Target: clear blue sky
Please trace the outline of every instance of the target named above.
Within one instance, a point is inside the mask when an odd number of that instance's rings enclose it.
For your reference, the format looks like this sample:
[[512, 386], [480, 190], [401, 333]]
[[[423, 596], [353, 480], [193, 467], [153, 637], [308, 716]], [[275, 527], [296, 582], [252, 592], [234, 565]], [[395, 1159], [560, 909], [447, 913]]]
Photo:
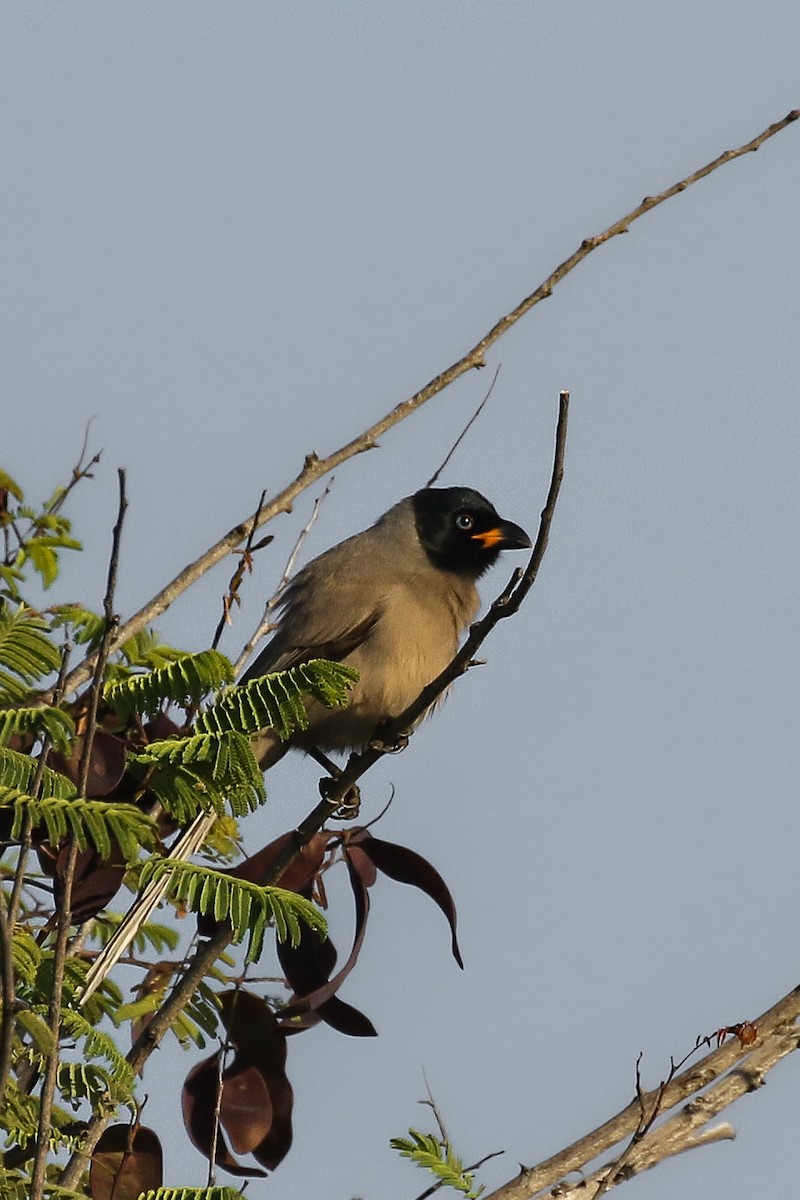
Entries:
[[[297, 1145], [278, 1174], [248, 1192], [250, 1197], [415, 1197], [425, 1180], [388, 1150], [388, 1137], [430, 1122], [420, 1100], [424, 1067], [456, 1147], [468, 1160], [504, 1148], [483, 1176], [490, 1187], [581, 1134], [630, 1100], [640, 1050], [645, 1084], [656, 1084], [699, 1035], [757, 1014], [798, 982], [798, 563], [800, 125], [676, 199], [595, 254], [490, 355], [503, 368], [490, 404], [443, 480], [480, 487], [507, 516], [533, 528], [546, 491], [558, 389], [574, 395], [567, 477], [542, 578], [524, 611], [485, 646], [488, 664], [468, 676], [407, 752], [371, 774], [364, 809], [370, 817], [398, 790], [380, 833], [424, 851], [446, 876], [459, 906], [465, 973], [449, 959], [446, 927], [424, 900], [388, 882], [377, 896], [364, 957], [343, 993], [379, 1026], [380, 1039], [357, 1042], [321, 1028], [292, 1042], [288, 1069], [297, 1093]], [[106, 3], [6, 3], [1, 14], [2, 168], [4, 466], [37, 498], [69, 473], [90, 415], [103, 463], [71, 508], [93, 555], [67, 570], [62, 598], [101, 599], [119, 464], [127, 467], [130, 499], [119, 599], [126, 614], [299, 469], [305, 454], [344, 442], [460, 355], [590, 233], [799, 104], [800, 8], [790, 1], [641, 4], [631, 0], [407, 3]], [[641, 1200], [767, 1195], [797, 1176], [800, 1063], [790, 1059], [771, 1075], [766, 1090], [731, 1110], [739, 1140], [684, 1155], [625, 1187]], [[340, 473], [307, 550], [314, 553], [366, 524], [428, 477], [487, 388], [489, 371], [469, 376]], [[315, 797], [316, 770], [297, 758], [273, 772], [273, 806], [252, 819], [254, 846], [301, 816]], [[229, 570], [222, 570], [160, 622], [161, 633], [191, 649], [208, 644]], [[242, 617], [222, 648], [238, 653], [310, 507], [309, 495], [260, 559]], [[147, 1069], [148, 1119], [178, 1124], [179, 1081], [191, 1061], [165, 1049]], [[167, 1138], [168, 1184], [202, 1183], [205, 1166], [176, 1127]], [[502, 567], [486, 583], [487, 596], [507, 578]]]

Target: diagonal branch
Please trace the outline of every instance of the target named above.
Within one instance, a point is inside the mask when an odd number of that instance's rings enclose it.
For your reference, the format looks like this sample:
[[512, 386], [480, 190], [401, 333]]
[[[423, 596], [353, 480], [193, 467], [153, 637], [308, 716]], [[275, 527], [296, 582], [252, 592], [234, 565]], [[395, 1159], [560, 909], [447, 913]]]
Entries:
[[[556, 267], [540, 285], [494, 325], [464, 356], [436, 376], [418, 392], [398, 405], [362, 433], [326, 457], [320, 458], [313, 451], [307, 455], [302, 469], [293, 481], [260, 507], [259, 511], [238, 524], [181, 572], [141, 609], [117, 630], [111, 646], [112, 651], [158, 617], [188, 588], [236, 547], [253, 531], [281, 513], [289, 512], [298, 496], [318, 479], [356, 455], [376, 447], [380, 437], [470, 370], [484, 366], [486, 353], [504, 334], [541, 301], [549, 297], [557, 285], [592, 252], [615, 236], [627, 232], [633, 222], [721, 167], [754, 150], [800, 117], [800, 109], [795, 109], [738, 148], [724, 152], [709, 163], [697, 169], [659, 194], [645, 197], [642, 202], [599, 234], [585, 238], [574, 252]], [[93, 660], [90, 656], [67, 677], [67, 691], [73, 691], [90, 678]]]
[[[736, 1099], [764, 1084], [764, 1076], [776, 1063], [800, 1045], [800, 985], [752, 1022], [757, 1037], [745, 1042], [735, 1037], [651, 1092], [640, 1092], [628, 1105], [609, 1120], [558, 1153], [532, 1167], [522, 1169], [519, 1174], [484, 1200], [530, 1200], [558, 1184], [560, 1200], [592, 1200], [608, 1188], [655, 1165], [661, 1159], [730, 1135], [727, 1127], [702, 1131], [701, 1127]], [[683, 1108], [666, 1122], [648, 1130], [647, 1134], [612, 1166], [615, 1173], [610, 1180], [608, 1164], [573, 1187], [560, 1183], [568, 1173], [581, 1172], [587, 1165], [639, 1129], [643, 1110], [658, 1105], [660, 1114], [688, 1101]]]

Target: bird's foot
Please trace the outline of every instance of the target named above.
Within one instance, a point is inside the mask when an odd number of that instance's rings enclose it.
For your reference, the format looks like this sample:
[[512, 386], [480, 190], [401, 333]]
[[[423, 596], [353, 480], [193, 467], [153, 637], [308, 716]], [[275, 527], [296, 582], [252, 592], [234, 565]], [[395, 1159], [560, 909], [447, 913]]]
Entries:
[[410, 739], [408, 734], [393, 735], [390, 740], [385, 740], [379, 736], [371, 740], [369, 744], [369, 748], [387, 754], [394, 754], [402, 752], [408, 745]]
[[[360, 812], [361, 794], [357, 785], [353, 784], [347, 790], [342, 798], [339, 806], [332, 815], [338, 820], [353, 820], [357, 818]], [[319, 782], [319, 790], [323, 799], [328, 799], [337, 784], [337, 779], [329, 777], [324, 777]]]

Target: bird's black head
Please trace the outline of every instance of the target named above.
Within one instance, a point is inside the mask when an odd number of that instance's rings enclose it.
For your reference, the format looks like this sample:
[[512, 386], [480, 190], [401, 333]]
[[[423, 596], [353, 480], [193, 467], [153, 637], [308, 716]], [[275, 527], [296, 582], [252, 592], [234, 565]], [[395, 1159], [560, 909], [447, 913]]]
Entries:
[[520, 526], [502, 519], [488, 500], [474, 489], [460, 487], [445, 488], [425, 488], [411, 497], [418, 537], [432, 561], [440, 568], [477, 578], [496, 561], [502, 549], [523, 549], [532, 546], [529, 537]]

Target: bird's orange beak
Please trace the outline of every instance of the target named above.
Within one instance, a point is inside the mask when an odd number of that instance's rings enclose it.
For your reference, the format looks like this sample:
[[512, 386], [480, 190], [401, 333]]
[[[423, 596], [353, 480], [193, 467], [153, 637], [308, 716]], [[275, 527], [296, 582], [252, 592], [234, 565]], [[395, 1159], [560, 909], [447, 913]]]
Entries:
[[530, 548], [532, 544], [528, 535], [521, 527], [510, 521], [504, 521], [495, 527], [472, 535], [472, 540], [479, 541], [484, 549], [521, 549]]

